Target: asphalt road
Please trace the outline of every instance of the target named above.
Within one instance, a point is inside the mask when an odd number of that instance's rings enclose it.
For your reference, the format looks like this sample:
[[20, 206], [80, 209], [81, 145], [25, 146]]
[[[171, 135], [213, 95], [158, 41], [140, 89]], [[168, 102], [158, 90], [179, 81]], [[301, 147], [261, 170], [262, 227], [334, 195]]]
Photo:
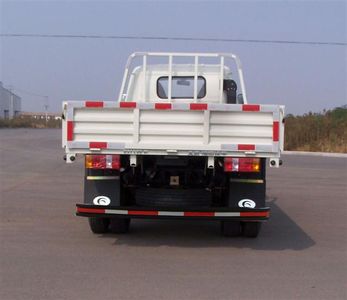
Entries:
[[83, 166], [81, 161], [67, 166], [62, 159], [63, 153], [60, 147], [60, 130], [19, 130], [0, 130], [1, 236], [0, 256], [1, 264], [0, 299], [46, 299], [262, 299], [347, 299], [347, 218], [347, 158], [285, 156], [283, 168], [268, 170], [268, 200], [272, 210], [272, 219], [264, 225], [259, 239], [225, 238], [219, 234], [219, 224], [214, 222], [134, 220], [129, 235], [93, 235], [89, 230], [86, 218], [74, 217], [75, 203], [82, 201]]

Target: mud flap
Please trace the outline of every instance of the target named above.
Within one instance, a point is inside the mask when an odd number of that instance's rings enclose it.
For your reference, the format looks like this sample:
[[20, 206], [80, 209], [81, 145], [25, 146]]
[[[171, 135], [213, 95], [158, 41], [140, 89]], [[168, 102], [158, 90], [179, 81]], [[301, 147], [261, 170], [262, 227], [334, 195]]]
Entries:
[[92, 176], [86, 176], [84, 182], [84, 202], [85, 204], [117, 206], [121, 206], [120, 187], [120, 182], [119, 178], [113, 178], [116, 176], [109, 176], [112, 178], [108, 179], [104, 175], [94, 179], [90, 178]]
[[256, 208], [260, 208], [265, 207], [266, 189], [266, 185], [265, 180], [259, 179], [246, 179], [243, 181], [234, 181], [230, 179], [229, 191], [228, 200], [228, 207], [241, 207]]

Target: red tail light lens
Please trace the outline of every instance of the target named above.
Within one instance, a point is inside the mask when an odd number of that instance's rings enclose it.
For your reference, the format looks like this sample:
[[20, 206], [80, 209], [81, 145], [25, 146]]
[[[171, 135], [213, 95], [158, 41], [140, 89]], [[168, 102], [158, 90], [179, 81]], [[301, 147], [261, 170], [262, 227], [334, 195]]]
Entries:
[[234, 166], [233, 162], [233, 158], [229, 157], [225, 157], [224, 160], [224, 171], [227, 172], [232, 172], [233, 170], [233, 166]]
[[227, 172], [260, 172], [261, 167], [260, 160], [259, 158], [239, 158], [225, 157], [224, 160], [224, 171]]
[[85, 167], [89, 169], [112, 169], [119, 170], [120, 168], [120, 155], [86, 155], [85, 158]]

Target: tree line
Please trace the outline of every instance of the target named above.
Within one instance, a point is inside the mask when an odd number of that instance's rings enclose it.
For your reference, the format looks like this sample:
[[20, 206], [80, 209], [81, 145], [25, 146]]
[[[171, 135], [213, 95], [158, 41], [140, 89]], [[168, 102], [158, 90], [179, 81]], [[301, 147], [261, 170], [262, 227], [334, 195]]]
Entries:
[[4, 119], [0, 118], [0, 128], [61, 128], [61, 120], [51, 119], [51, 118], [46, 121], [46, 119], [42, 118], [36, 118], [38, 119], [28, 116], [19, 116], [12, 119]]
[[291, 114], [287, 115], [285, 119], [285, 150], [309, 151], [320, 152], [338, 152], [347, 153], [347, 105], [336, 108], [332, 110], [325, 110], [320, 113], [314, 113], [310, 112], [301, 116], [295, 116]]

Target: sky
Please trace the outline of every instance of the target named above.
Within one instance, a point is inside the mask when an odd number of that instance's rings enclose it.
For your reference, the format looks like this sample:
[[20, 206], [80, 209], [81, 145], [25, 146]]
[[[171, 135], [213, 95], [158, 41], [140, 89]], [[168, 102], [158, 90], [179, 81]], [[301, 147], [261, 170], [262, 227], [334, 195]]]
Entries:
[[[137, 51], [198, 52], [231, 52], [237, 54], [242, 62], [249, 103], [286, 105], [286, 113], [299, 114], [318, 112], [347, 104], [347, 46], [322, 45], [274, 44], [224, 42], [149, 40], [37, 38], [20, 37], [0, 37], [0, 79], [6, 87], [12, 87], [15, 92], [22, 97], [22, 110], [34, 112], [44, 111], [45, 98], [36, 95], [48, 95], [49, 111], [60, 113], [62, 101], [92, 99], [113, 101], [117, 99], [126, 60], [131, 53]], [[115, 35], [242, 39], [347, 42], [347, 1], [48, 1], [14, 1], [0, 0], [0, 33], [96, 35]]]

